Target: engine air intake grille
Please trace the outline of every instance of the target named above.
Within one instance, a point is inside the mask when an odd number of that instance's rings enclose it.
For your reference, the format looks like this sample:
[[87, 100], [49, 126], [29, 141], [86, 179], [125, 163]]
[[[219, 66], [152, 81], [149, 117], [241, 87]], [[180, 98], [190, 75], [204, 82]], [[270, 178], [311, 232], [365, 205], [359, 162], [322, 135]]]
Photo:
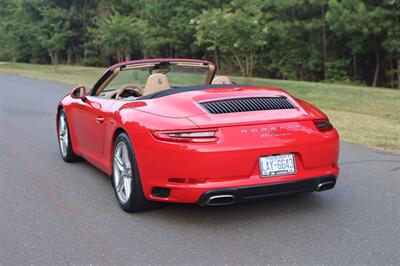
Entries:
[[290, 109], [294, 109], [295, 107], [287, 98], [283, 96], [277, 97], [257, 97], [239, 98], [217, 99], [218, 100], [204, 101], [199, 103], [210, 113], [215, 114], [230, 113], [241, 112], [256, 111], [267, 110]]

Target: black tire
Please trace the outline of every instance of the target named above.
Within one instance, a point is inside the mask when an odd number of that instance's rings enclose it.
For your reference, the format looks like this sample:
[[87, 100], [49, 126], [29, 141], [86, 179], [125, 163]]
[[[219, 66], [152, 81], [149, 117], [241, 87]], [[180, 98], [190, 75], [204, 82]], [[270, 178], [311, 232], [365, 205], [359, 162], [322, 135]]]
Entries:
[[[69, 163], [70, 162], [82, 161], [82, 158], [76, 155], [73, 150], [72, 145], [69, 126], [68, 124], [68, 120], [65, 111], [61, 109], [58, 114], [57, 120], [58, 134], [57, 138], [59, 146], [61, 156], [64, 161]], [[63, 115], [65, 118], [66, 127], [68, 131], [68, 142], [66, 146], [66, 151], [64, 155], [63, 153], [60, 140], [60, 129], [59, 125], [60, 123], [60, 119]]]
[[[143, 211], [151, 209], [161, 205], [159, 202], [150, 201], [145, 198], [141, 182], [138, 166], [136, 160], [135, 154], [131, 143], [129, 138], [126, 133], [120, 133], [116, 138], [114, 142], [112, 162], [112, 176], [111, 180], [116, 198], [121, 208], [125, 211], [129, 213]], [[132, 178], [130, 193], [128, 200], [124, 203], [119, 199], [114, 175], [115, 173], [114, 168], [116, 167], [114, 158], [117, 146], [119, 142], [124, 142], [128, 150], [128, 154], [131, 166], [131, 170]]]

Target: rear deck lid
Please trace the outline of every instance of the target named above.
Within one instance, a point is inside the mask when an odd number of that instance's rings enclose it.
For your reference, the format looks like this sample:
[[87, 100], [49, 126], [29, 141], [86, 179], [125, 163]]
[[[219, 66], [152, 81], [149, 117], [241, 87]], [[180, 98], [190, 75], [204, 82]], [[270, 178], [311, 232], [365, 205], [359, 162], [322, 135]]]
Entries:
[[192, 90], [173, 94], [146, 100], [140, 110], [164, 117], [179, 118], [186, 117], [200, 127], [219, 126], [238, 124], [264, 123], [269, 122], [284, 121], [303, 120], [310, 119], [310, 113], [306, 112], [296, 100], [286, 92], [280, 89], [256, 86], [238, 85], [232, 85], [229, 87], [216, 87], [199, 90]]

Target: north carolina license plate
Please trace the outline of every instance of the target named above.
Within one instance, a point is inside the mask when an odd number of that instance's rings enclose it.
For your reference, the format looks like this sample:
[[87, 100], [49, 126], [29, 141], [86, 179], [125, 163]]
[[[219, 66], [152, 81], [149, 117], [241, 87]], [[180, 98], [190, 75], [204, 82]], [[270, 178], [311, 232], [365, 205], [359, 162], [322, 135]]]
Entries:
[[261, 157], [259, 159], [260, 168], [260, 172], [262, 177], [266, 177], [283, 175], [296, 174], [295, 158], [294, 154], [279, 154], [281, 155], [277, 155]]

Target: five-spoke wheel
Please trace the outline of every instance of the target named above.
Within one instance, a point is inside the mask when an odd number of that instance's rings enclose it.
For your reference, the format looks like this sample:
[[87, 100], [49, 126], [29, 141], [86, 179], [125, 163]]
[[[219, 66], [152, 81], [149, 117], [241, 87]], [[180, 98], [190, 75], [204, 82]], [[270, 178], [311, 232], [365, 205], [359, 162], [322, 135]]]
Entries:
[[142, 185], [134, 151], [130, 139], [126, 133], [120, 133], [116, 138], [114, 142], [113, 159], [112, 181], [117, 200], [122, 209], [128, 212], [142, 211], [158, 205], [157, 203], [147, 200], [144, 195]]
[[69, 141], [68, 140], [69, 135], [68, 132], [68, 128], [66, 120], [66, 116], [64, 112], [62, 112], [59, 117], [59, 123], [58, 127], [59, 131], [59, 143], [62, 156], [65, 157], [67, 154], [67, 149]]
[[128, 201], [131, 194], [132, 178], [132, 170], [128, 152], [127, 144], [121, 140], [117, 145], [114, 152], [114, 184], [117, 194], [119, 201], [124, 204]]
[[64, 110], [60, 110], [59, 114], [58, 115], [58, 138], [61, 156], [65, 162], [71, 162], [76, 161], [80, 159], [73, 151], [71, 143], [70, 131], [69, 128], [66, 114]]

